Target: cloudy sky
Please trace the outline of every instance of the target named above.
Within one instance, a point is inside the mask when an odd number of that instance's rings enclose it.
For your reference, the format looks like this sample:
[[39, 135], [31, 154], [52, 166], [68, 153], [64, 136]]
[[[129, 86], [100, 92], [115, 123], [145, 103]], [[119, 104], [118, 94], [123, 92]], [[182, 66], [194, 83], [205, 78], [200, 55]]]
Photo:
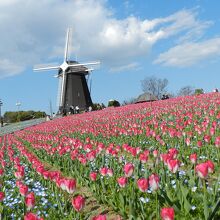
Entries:
[[44, 63], [61, 63], [63, 58], [66, 30], [69, 26], [73, 29], [71, 40], [72, 45], [70, 58], [81, 62], [95, 60], [101, 60], [101, 66], [91, 74], [92, 86], [92, 101], [107, 104], [108, 99], [116, 99], [121, 102], [137, 96], [141, 93], [141, 80], [148, 76], [154, 76], [158, 78], [165, 78], [169, 80], [168, 90], [174, 93], [184, 86], [188, 85], [198, 88], [202, 88], [207, 92], [216, 87], [220, 88], [220, 21], [219, 16], [220, 0], [214, 0], [129, 0], [120, 1], [114, 0], [0, 0], [0, 98], [4, 102], [3, 111], [16, 110], [16, 102], [21, 102], [21, 109], [27, 110], [29, 109], [49, 111], [49, 102], [51, 101], [55, 112], [56, 110], [57, 89], [58, 83], [54, 71], [37, 73], [32, 71], [33, 65]]

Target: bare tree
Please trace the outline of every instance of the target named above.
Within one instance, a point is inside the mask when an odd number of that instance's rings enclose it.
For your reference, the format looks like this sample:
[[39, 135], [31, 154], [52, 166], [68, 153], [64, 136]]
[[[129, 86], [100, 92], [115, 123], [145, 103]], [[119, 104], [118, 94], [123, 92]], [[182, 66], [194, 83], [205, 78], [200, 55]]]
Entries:
[[195, 89], [191, 86], [185, 86], [181, 88], [178, 93], [177, 96], [186, 96], [193, 95], [195, 91]]
[[149, 76], [151, 77], [146, 77], [145, 79], [141, 81], [141, 84], [143, 92], [147, 92], [152, 94], [158, 98], [159, 99], [161, 99], [163, 94], [167, 93], [166, 88], [168, 84], [168, 80], [167, 79], [163, 79], [157, 78], [153, 76]]

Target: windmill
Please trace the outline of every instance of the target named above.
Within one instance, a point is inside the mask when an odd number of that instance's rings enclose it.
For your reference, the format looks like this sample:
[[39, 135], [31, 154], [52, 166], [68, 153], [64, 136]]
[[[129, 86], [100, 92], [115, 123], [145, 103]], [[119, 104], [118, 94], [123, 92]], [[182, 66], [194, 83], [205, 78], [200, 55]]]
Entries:
[[64, 113], [69, 111], [70, 106], [76, 107], [77, 105], [81, 109], [86, 109], [93, 104], [91, 98], [86, 79], [86, 76], [90, 74], [93, 69], [87, 67], [90, 66], [100, 64], [100, 62], [96, 61], [84, 63], [80, 63], [75, 61], [68, 60], [69, 45], [70, 37], [70, 33], [71, 29], [69, 27], [67, 30], [65, 47], [64, 54], [64, 60], [62, 64], [53, 66], [52, 65], [48, 66], [38, 66], [33, 69], [35, 71], [58, 70], [58, 74], [55, 77], [59, 78], [58, 99], [58, 104], [60, 113]]

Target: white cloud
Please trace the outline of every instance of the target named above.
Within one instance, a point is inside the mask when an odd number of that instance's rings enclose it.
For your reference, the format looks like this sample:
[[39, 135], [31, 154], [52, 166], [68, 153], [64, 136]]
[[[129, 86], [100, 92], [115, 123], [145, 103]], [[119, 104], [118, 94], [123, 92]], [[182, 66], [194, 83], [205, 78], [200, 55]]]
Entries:
[[201, 61], [210, 59], [211, 58], [215, 58], [216, 56], [220, 56], [220, 38], [216, 38], [212, 39], [197, 43], [194, 42], [181, 44], [174, 47], [170, 49], [166, 52], [159, 55], [159, 57], [155, 60], [155, 64], [160, 63], [166, 66], [169, 66], [184, 67], [193, 65]]
[[114, 67], [110, 68], [110, 72], [121, 72], [126, 71], [137, 70], [141, 68], [139, 64], [136, 62], [132, 62], [134, 63], [128, 63], [130, 64], [120, 66], [118, 67]]
[[[74, 54], [73, 59], [76, 54], [79, 60], [96, 59], [100, 59], [102, 63], [113, 67], [125, 66], [135, 62], [140, 57], [147, 56], [153, 46], [160, 40], [169, 38], [173, 36], [180, 37], [180, 34], [188, 39], [189, 37], [201, 34], [211, 23], [198, 20], [196, 10], [182, 10], [166, 17], [149, 20], [141, 20], [135, 17], [129, 17], [120, 20], [115, 18], [113, 13], [107, 6], [105, 0], [79, 0], [75, 1], [45, 0], [0, 0], [0, 28], [1, 32], [0, 37], [0, 60], [7, 60], [15, 66], [20, 67], [16, 69], [4, 68], [0, 66], [0, 77], [10, 75], [21, 73], [26, 68], [38, 63], [49, 62], [51, 58], [58, 60], [58, 58], [62, 59], [65, 39], [65, 32], [67, 27], [73, 27], [73, 40]], [[194, 30], [200, 30], [195, 32]]]

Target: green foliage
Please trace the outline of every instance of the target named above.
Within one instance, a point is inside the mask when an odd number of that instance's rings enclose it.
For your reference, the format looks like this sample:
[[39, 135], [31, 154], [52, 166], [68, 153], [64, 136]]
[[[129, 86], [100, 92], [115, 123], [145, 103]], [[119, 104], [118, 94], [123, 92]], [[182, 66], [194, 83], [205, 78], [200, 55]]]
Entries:
[[204, 94], [204, 90], [201, 88], [199, 89], [195, 89], [195, 95], [197, 95]]
[[108, 105], [108, 107], [119, 107], [120, 105], [120, 103], [116, 100], [109, 100]]
[[46, 116], [46, 113], [45, 112], [37, 111], [38, 112], [33, 111], [29, 110], [31, 111], [26, 111], [10, 112], [12, 111], [5, 112], [4, 117], [4, 121], [8, 123], [12, 123], [16, 122], [29, 120], [32, 119], [41, 118]]
[[92, 109], [95, 111], [97, 110], [101, 110], [101, 109], [105, 108], [105, 106], [102, 102], [102, 104], [97, 103], [93, 103]]

